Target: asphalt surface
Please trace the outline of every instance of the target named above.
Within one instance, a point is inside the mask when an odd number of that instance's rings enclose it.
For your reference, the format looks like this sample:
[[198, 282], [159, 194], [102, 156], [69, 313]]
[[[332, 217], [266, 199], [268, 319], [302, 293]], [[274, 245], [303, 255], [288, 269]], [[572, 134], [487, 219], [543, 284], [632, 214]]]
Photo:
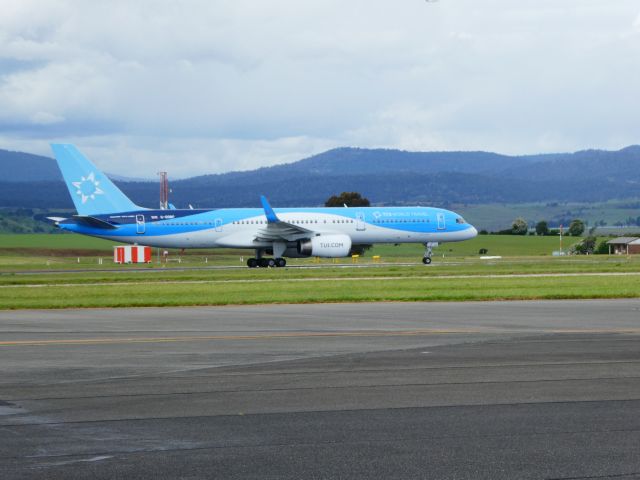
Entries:
[[640, 478], [640, 300], [578, 301], [308, 305], [234, 307], [0, 312], [0, 478], [7, 478], [328, 478], [545, 479]]

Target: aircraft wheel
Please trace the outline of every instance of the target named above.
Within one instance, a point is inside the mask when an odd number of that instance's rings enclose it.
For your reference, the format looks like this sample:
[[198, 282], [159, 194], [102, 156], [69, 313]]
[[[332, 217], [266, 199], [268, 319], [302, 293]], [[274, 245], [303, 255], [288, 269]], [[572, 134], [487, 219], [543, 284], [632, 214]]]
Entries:
[[279, 258], [274, 262], [276, 262], [276, 266], [281, 268], [286, 266], [286, 260], [283, 258]]
[[272, 258], [268, 258], [270, 259], [267, 259], [267, 266], [271, 268], [275, 267], [276, 265], [276, 260]]
[[258, 262], [260, 267], [265, 268], [269, 266], [269, 259], [265, 258], [260, 258]]
[[247, 266], [250, 268], [256, 268], [258, 265], [258, 261], [254, 258], [249, 258], [247, 261]]
[[425, 265], [431, 264], [432, 261], [431, 257], [423, 257], [423, 260], [422, 260]]

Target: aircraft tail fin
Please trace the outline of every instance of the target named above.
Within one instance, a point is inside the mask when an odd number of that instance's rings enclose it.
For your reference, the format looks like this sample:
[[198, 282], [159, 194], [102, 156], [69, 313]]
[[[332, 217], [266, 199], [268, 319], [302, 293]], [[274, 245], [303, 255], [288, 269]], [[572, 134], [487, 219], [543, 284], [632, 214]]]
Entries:
[[127, 211], [142, 210], [136, 205], [103, 173], [72, 144], [51, 144], [54, 155], [63, 176], [66, 185], [79, 215], [86, 216]]

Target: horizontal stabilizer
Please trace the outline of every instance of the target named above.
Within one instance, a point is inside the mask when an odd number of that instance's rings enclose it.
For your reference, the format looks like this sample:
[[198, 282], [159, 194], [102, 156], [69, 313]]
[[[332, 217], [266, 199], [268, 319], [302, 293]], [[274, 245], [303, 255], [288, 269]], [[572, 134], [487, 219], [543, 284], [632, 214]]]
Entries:
[[47, 219], [57, 224], [67, 219], [63, 217], [46, 217]]
[[79, 223], [81, 223], [91, 227], [105, 229], [117, 229], [118, 227], [112, 224], [92, 216], [87, 216], [75, 215], [73, 218]]

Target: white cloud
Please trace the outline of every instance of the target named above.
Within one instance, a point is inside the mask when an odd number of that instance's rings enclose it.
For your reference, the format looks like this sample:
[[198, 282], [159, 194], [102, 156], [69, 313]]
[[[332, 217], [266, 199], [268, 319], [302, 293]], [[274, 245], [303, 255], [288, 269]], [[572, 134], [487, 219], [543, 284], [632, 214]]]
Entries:
[[46, 153], [48, 140], [74, 141], [87, 153], [109, 162], [109, 172], [149, 177], [162, 167], [174, 177], [233, 169], [246, 169], [296, 159], [339, 145], [417, 149], [488, 149], [514, 153], [599, 147], [614, 148], [639, 141], [634, 127], [640, 100], [635, 92], [640, 72], [640, 51], [634, 31], [640, 30], [636, 1], [621, 0], [612, 4], [594, 0], [529, 0], [515, 3], [509, 0], [455, 0], [430, 3], [414, 0], [392, 3], [381, 0], [304, 2], [280, 0], [270, 2], [192, 0], [188, 2], [127, 1], [87, 2], [76, 0], [0, 0], [0, 147]]
[[39, 111], [34, 114], [31, 118], [33, 123], [37, 125], [49, 125], [57, 123], [64, 121], [64, 117], [63, 117], [46, 112]]

